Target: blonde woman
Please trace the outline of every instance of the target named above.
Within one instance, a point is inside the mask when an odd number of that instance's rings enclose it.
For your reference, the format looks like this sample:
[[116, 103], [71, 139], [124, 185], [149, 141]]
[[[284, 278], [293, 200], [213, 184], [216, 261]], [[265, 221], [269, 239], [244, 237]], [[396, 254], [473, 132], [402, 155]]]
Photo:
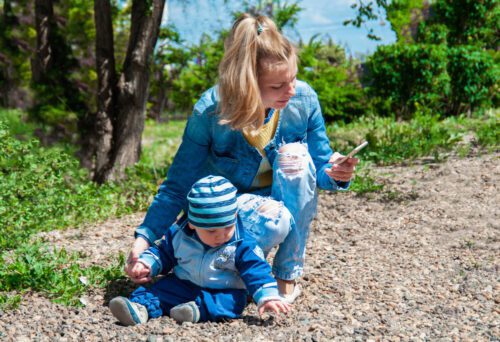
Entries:
[[[274, 246], [278, 247], [273, 263], [273, 272], [277, 280], [280, 293], [287, 302], [293, 302], [301, 291], [294, 281], [303, 274], [305, 250], [310, 224], [316, 213], [318, 188], [333, 191], [347, 188], [358, 160], [352, 157], [337, 166], [332, 163], [342, 155], [331, 151], [317, 95], [309, 85], [297, 80], [297, 58], [295, 48], [279, 31], [272, 20], [264, 16], [254, 17], [244, 13], [234, 24], [225, 45], [225, 53], [219, 67], [219, 83], [204, 93], [196, 104], [186, 127], [182, 141], [167, 176], [149, 208], [143, 223], [136, 230], [134, 244], [128, 260], [132, 265], [143, 251], [163, 236], [182, 210], [187, 213], [187, 194], [191, 186], [199, 179], [210, 174], [224, 176], [238, 188], [239, 219], [238, 223], [253, 235], [266, 255]], [[126, 272], [137, 283], [147, 282], [148, 278], [134, 278], [127, 265]]]

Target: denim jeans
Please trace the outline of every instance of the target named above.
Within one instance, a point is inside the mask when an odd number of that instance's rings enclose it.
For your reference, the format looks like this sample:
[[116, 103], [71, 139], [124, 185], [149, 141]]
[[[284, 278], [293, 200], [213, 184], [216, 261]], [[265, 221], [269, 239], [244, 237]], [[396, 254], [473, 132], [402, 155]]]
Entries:
[[266, 255], [274, 246], [279, 246], [273, 262], [273, 273], [277, 278], [285, 280], [292, 280], [302, 275], [305, 256], [305, 250], [310, 224], [316, 213], [317, 202], [316, 179], [316, 170], [306, 145], [301, 143], [292, 143], [284, 146], [291, 147], [285, 152], [278, 152], [278, 157], [274, 160], [273, 171], [273, 182], [270, 195], [266, 196], [250, 193], [243, 194], [238, 197], [239, 213], [246, 230], [252, 234]]

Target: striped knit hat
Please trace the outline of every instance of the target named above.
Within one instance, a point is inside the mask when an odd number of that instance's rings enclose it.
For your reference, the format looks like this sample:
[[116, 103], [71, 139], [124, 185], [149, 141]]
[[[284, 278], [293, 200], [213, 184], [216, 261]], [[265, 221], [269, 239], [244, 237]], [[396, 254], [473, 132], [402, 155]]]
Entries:
[[233, 184], [223, 177], [210, 175], [197, 181], [192, 187], [187, 197], [189, 203], [188, 220], [191, 224], [199, 228], [205, 229], [222, 228], [230, 226], [236, 223], [237, 201], [236, 195], [237, 191]]

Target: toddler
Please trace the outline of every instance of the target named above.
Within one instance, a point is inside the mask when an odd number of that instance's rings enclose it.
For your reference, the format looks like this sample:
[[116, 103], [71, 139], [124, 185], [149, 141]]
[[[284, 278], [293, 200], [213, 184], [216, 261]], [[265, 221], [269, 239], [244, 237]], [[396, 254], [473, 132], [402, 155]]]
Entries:
[[148, 288], [140, 287], [131, 294], [130, 298], [118, 297], [111, 300], [109, 306], [114, 316], [124, 325], [133, 325], [144, 323], [149, 319], [167, 315], [179, 322], [199, 322], [238, 318], [246, 306], [248, 293], [252, 296], [258, 307], [259, 316], [266, 311], [287, 313], [290, 309], [290, 305], [282, 301], [279, 295], [276, 281], [271, 274], [271, 269], [264, 256], [263, 252], [252, 237], [243, 230], [237, 214], [237, 189], [225, 178], [218, 176], [207, 176], [194, 184], [187, 196], [189, 205], [188, 214], [171, 226], [164, 237], [146, 251], [130, 266], [132, 275], [137, 279], [145, 278], [150, 279], [160, 274], [167, 275]]

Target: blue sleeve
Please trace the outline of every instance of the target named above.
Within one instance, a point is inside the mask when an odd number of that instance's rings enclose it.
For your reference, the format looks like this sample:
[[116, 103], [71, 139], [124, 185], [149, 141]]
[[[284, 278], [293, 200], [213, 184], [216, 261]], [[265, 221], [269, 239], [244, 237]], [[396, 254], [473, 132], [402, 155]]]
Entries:
[[176, 231], [175, 225], [169, 229], [167, 233], [161, 240], [157, 240], [151, 247], [141, 254], [139, 261], [150, 267], [151, 272], [151, 276], [153, 277], [159, 274], [166, 274], [177, 264], [172, 243], [172, 239]]
[[135, 237], [141, 237], [148, 241], [150, 245], [155, 241], [163, 236], [168, 228], [175, 220], [180, 211], [187, 208], [187, 201], [186, 197], [189, 190], [192, 185], [200, 176], [209, 152], [209, 147], [211, 143], [210, 126], [208, 121], [211, 119], [207, 113], [208, 109], [200, 100], [188, 122], [182, 138], [182, 142], [169, 169], [166, 180], [162, 183], [152, 203], [148, 209], [146, 216], [143, 222], [135, 231]]
[[236, 267], [248, 290], [257, 304], [259, 306], [270, 300], [280, 300], [281, 298], [279, 294], [276, 281], [271, 274], [271, 268], [265, 259], [263, 251], [254, 243], [248, 243], [243, 241], [237, 249], [235, 261], [236, 263]]
[[308, 148], [314, 163], [316, 169], [317, 179], [317, 186], [321, 189], [334, 191], [339, 190], [345, 190], [349, 187], [350, 182], [335, 181], [326, 174], [325, 169], [331, 167], [329, 160], [333, 153], [328, 138], [325, 125], [317, 95], [315, 94], [309, 98], [311, 99], [310, 107], [312, 111], [308, 118], [307, 140]]

